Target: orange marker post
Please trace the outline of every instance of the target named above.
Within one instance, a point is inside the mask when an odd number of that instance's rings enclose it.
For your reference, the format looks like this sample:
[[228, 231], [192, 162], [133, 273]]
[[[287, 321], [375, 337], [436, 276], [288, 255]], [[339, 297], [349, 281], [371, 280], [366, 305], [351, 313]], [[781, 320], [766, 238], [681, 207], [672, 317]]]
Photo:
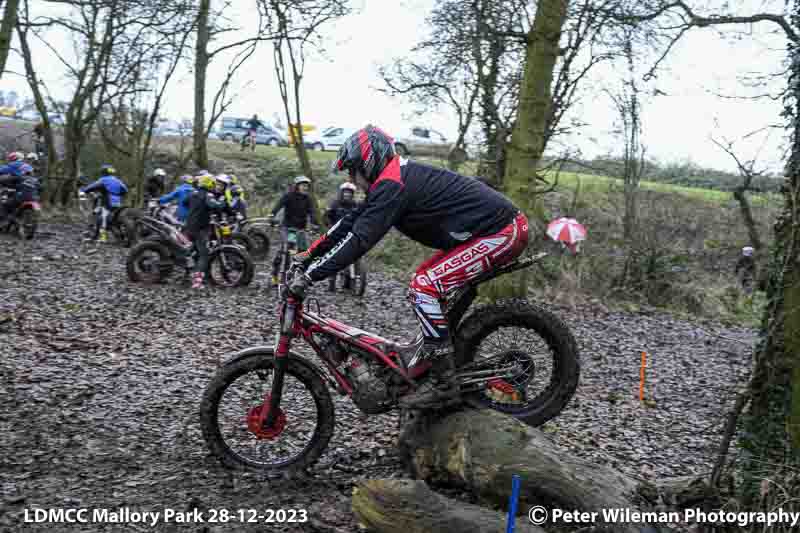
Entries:
[[643, 351], [641, 353], [640, 382], [639, 391], [639, 395], [640, 403], [644, 401], [645, 372], [646, 366], [647, 352]]

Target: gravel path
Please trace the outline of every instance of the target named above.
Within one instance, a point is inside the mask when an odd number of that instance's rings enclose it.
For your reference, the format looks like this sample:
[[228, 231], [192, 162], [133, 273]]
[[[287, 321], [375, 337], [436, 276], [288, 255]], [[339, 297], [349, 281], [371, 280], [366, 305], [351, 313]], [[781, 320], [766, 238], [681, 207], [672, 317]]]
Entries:
[[[338, 425], [328, 451], [304, 480], [268, 480], [257, 474], [228, 472], [208, 455], [196, 420], [200, 395], [221, 361], [234, 350], [272, 342], [275, 297], [268, 289], [267, 264], [259, 265], [254, 284], [242, 290], [194, 293], [178, 282], [152, 289], [130, 285], [125, 278], [123, 249], [82, 245], [76, 227], [53, 224], [42, 228], [51, 235], [29, 244], [0, 235], [0, 529], [8, 531], [357, 531], [348, 503], [353, 482], [364, 477], [404, 477], [393, 450], [398, 428], [395, 414], [365, 418], [348, 402], [334, 395]], [[575, 311], [555, 309], [573, 329], [581, 347], [583, 370], [578, 394], [563, 414], [543, 428], [575, 454], [610, 464], [627, 473], [651, 479], [707, 471], [717, 442], [722, 410], [730, 404], [735, 384], [745, 380], [750, 360], [746, 344], [753, 341], [753, 331], [692, 323], [657, 314], [618, 314], [587, 308]], [[56, 526], [23, 522], [26, 508], [31, 517], [34, 508], [107, 508], [114, 511], [123, 506], [139, 511], [190, 510], [230, 509], [306, 509], [315, 524], [161, 524], [60, 524]], [[405, 300], [406, 285], [373, 273], [364, 301], [315, 290], [322, 311], [340, 320], [394, 339], [408, 337], [416, 327]], [[639, 350], [649, 351], [648, 393], [656, 402], [652, 409], [638, 405]]]

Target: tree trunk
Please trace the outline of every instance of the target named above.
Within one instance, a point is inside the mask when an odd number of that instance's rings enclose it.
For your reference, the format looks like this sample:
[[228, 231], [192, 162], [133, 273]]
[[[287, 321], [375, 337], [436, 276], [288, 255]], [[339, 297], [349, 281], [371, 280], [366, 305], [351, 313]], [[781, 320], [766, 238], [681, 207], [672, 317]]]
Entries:
[[[430, 490], [424, 482], [403, 480], [385, 479], [387, 480], [369, 480], [359, 483], [353, 491], [352, 504], [353, 511], [359, 522], [376, 533], [425, 533], [445, 531], [462, 533], [502, 533], [506, 531], [507, 516], [478, 506], [461, 503], [442, 496]], [[545, 533], [543, 529], [533, 525], [525, 517], [516, 519], [515, 531], [521, 533]], [[522, 508], [523, 514], [528, 510]]]
[[[749, 391], [751, 399], [750, 406], [743, 419], [739, 447], [745, 452], [742, 467], [744, 482], [739, 492], [746, 505], [765, 501], [761, 489], [762, 480], [771, 479], [779, 487], [787, 471], [800, 467], [800, 311], [800, 213], [796, 210], [800, 193], [800, 83], [800, 44], [794, 41], [790, 48], [791, 68], [788, 83], [789, 88], [785, 116], [791, 117], [792, 145], [783, 186], [784, 206], [774, 226], [774, 241], [766, 293], [767, 303], [762, 321], [761, 341], [755, 351], [755, 366]], [[800, 27], [800, 0], [795, 0], [792, 20], [794, 27]]]
[[[54, 175], [54, 170], [57, 162], [54, 138], [47, 112], [47, 108], [45, 98], [40, 87], [40, 83], [34, 67], [31, 50], [27, 38], [27, 30], [23, 30], [21, 25], [17, 24], [16, 28], [20, 44], [20, 48], [26, 72], [26, 79], [33, 95], [35, 106], [41, 117], [41, 121], [44, 131], [44, 139], [47, 155], [45, 178]], [[45, 186], [49, 190], [47, 195], [52, 202], [56, 199], [49, 179]]]
[[196, 164], [203, 169], [208, 168], [209, 163], [208, 158], [205, 117], [206, 83], [206, 77], [209, 61], [208, 51], [209, 29], [208, 21], [210, 8], [210, 0], [200, 0], [198, 15], [198, 23], [195, 62], [195, 109], [193, 131], [194, 159]]
[[59, 192], [59, 201], [62, 206], [67, 206], [72, 199], [76, 181], [80, 173], [80, 163], [79, 159], [82, 146], [82, 142], [76, 133], [70, 130], [68, 122], [64, 129], [64, 144], [65, 150], [62, 168], [63, 170], [63, 180]]
[[[401, 454], [415, 476], [429, 482], [468, 489], [486, 503], [505, 506], [509, 496], [513, 474], [520, 475], [519, 509], [524, 510], [537, 505], [555, 508], [599, 513], [596, 522], [603, 523], [603, 509], [646, 508], [659, 501], [660, 493], [655, 486], [635, 480], [607, 467], [572, 457], [569, 451], [557, 448], [542, 432], [506, 415], [490, 410], [467, 410], [441, 417], [420, 418], [406, 425], [400, 439]], [[622, 533], [669, 531], [668, 529], [643, 523], [609, 523], [611, 530]]]
[[741, 215], [749, 236], [751, 246], [757, 251], [762, 251], [763, 247], [763, 244], [760, 238], [756, 222], [753, 216], [750, 204], [745, 191], [740, 187], [739, 187], [733, 191], [733, 196], [739, 204]]
[[518, 116], [509, 145], [505, 181], [505, 189], [511, 198], [526, 214], [544, 221], [544, 208], [535, 186], [535, 175], [545, 147], [545, 135], [552, 102], [551, 88], [554, 68], [559, 54], [559, 43], [563, 25], [567, 16], [568, 0], [541, 0], [538, 4], [534, 22], [528, 36], [525, 67], [520, 90]]
[[[297, 136], [295, 146], [296, 152], [304, 175], [314, 182], [313, 170], [311, 166], [306, 147], [305, 148], [302, 127], [302, 122], [300, 109], [299, 94], [300, 78], [295, 76], [294, 86], [295, 98], [295, 108], [297, 127]], [[316, 186], [311, 190], [316, 193]]]
[[6, 0], [2, 23], [0, 25], [0, 80], [5, 72], [5, 68], [13, 36], [13, 30], [16, 24], [19, 0]]
[[[520, 90], [517, 118], [507, 150], [505, 163], [504, 190], [511, 199], [527, 216], [531, 225], [532, 239], [538, 237], [537, 222], [541, 223], [542, 229], [546, 221], [544, 205], [535, 185], [538, 167], [545, 148], [546, 134], [552, 101], [551, 87], [555, 65], [559, 54], [559, 43], [563, 26], [567, 16], [568, 0], [541, 0], [538, 4], [533, 24], [528, 34], [525, 65]], [[514, 296], [524, 297], [527, 293], [528, 271], [524, 270], [488, 284], [480, 294], [491, 299]]]

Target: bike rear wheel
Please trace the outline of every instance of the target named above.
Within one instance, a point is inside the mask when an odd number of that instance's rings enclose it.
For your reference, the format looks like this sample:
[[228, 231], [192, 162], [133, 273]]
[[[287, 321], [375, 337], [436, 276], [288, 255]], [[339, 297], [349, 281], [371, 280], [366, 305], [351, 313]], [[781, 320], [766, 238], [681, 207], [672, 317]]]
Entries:
[[359, 261], [345, 269], [332, 278], [330, 285], [330, 289], [332, 292], [336, 290], [336, 285], [340, 279], [342, 290], [355, 296], [361, 297], [365, 294], [367, 282], [367, 274], [363, 262]]
[[534, 427], [540, 426], [560, 413], [567, 405], [574, 394], [579, 381], [580, 365], [577, 343], [565, 323], [547, 310], [523, 300], [506, 300], [478, 308], [463, 320], [456, 335], [457, 374], [491, 369], [499, 375], [502, 369], [514, 369], [504, 372], [503, 379], [485, 380], [470, 385], [478, 389], [464, 394], [466, 400], [476, 406], [487, 407], [512, 416]]
[[298, 471], [313, 465], [325, 451], [333, 433], [335, 421], [334, 406], [325, 383], [310, 365], [292, 356], [287, 361], [278, 416], [274, 425], [267, 428], [263, 427], [264, 405], [271, 391], [275, 358], [270, 354], [255, 354], [225, 365], [212, 380], [204, 393], [200, 410], [201, 426], [204, 438], [211, 453], [229, 468], [275, 472], [287, 472]]
[[250, 228], [245, 232], [252, 240], [254, 244], [254, 248], [251, 255], [254, 259], [259, 260], [267, 258], [268, 256], [270, 245], [270, 240], [268, 234], [263, 230], [259, 228]]

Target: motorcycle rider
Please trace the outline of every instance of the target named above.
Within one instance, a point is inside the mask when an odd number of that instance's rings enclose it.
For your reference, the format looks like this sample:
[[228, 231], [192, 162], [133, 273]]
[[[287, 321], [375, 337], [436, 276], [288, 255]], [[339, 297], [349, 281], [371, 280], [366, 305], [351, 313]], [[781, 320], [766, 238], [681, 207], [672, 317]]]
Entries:
[[335, 224], [348, 213], [357, 207], [357, 203], [354, 198], [356, 190], [356, 186], [352, 183], [346, 182], [339, 186], [337, 197], [329, 206], [325, 214], [326, 222], [330, 227]]
[[149, 200], [158, 198], [164, 194], [166, 173], [161, 167], [154, 170], [154, 171], [152, 176], [148, 177], [145, 186], [145, 204], [146, 206]]
[[195, 190], [194, 184], [197, 178], [190, 175], [185, 175], [181, 177], [183, 183], [171, 192], [159, 198], [158, 202], [160, 206], [165, 206], [173, 202], [177, 203], [177, 209], [175, 212], [174, 220], [171, 215], [164, 214], [170, 221], [176, 224], [181, 224], [185, 223], [189, 210], [188, 201], [189, 197]]
[[19, 152], [9, 152], [6, 157], [7, 164], [0, 167], [0, 175], [6, 175], [21, 176], [21, 168], [25, 163], [23, 154]]
[[19, 168], [19, 174], [11, 174], [6, 177], [0, 177], [0, 187], [4, 187], [14, 189], [14, 194], [9, 197], [6, 202], [0, 205], [0, 221], [4, 222], [9, 216], [13, 214], [20, 205], [26, 202], [36, 202], [40, 201], [42, 187], [40, 181], [34, 174], [34, 168], [28, 164], [22, 164]]
[[228, 190], [231, 196], [231, 200], [228, 202], [229, 210], [237, 219], [244, 220], [247, 218], [247, 204], [242, 197], [243, 191], [242, 187], [239, 185], [232, 185]]
[[[326, 222], [330, 228], [351, 211], [357, 208], [358, 205], [354, 198], [356, 190], [356, 186], [350, 182], [345, 182], [339, 186], [337, 198], [329, 206], [325, 214]], [[336, 285], [336, 275], [329, 277], [329, 291], [334, 292]], [[352, 281], [348, 276], [344, 282], [347, 289]]]
[[95, 240], [99, 236], [100, 242], [107, 242], [107, 231], [109, 219], [113, 217], [113, 215], [122, 205], [123, 199], [128, 191], [127, 185], [115, 175], [116, 171], [112, 165], [108, 164], [103, 164], [100, 171], [101, 177], [96, 181], [79, 189], [79, 196], [84, 197], [86, 193], [97, 191], [102, 193], [101, 208], [96, 222], [94, 235], [87, 240]]
[[[276, 286], [279, 282], [277, 275], [287, 242], [289, 227], [305, 230], [310, 219], [316, 225], [320, 225], [309, 192], [311, 180], [304, 176], [295, 177], [293, 190], [284, 194], [272, 209], [270, 222], [273, 227], [277, 224], [275, 217], [276, 213], [282, 209], [284, 210], [283, 220], [280, 226], [281, 246], [277, 252], [273, 261], [272, 276], [272, 285]], [[303, 237], [299, 236], [298, 249], [306, 249], [307, 243], [300, 241]]]
[[351, 178], [367, 195], [361, 206], [343, 218], [296, 258], [304, 270], [304, 276], [288, 288], [293, 294], [303, 294], [310, 283], [324, 279], [347, 267], [374, 247], [392, 227], [414, 240], [439, 251], [419, 266], [411, 282], [408, 296], [422, 331], [415, 341], [401, 348], [398, 361], [413, 377], [431, 365], [431, 376], [423, 385], [400, 399], [401, 407], [420, 407], [458, 392], [453, 377], [454, 350], [447, 322], [440, 303], [447, 292], [459, 287], [482, 272], [513, 260], [523, 252], [528, 242], [528, 223], [524, 214], [505, 196], [474, 179], [398, 156], [395, 152], [393, 139], [377, 127], [368, 125], [351, 136], [343, 145], [334, 164], [336, 170], [349, 172]]
[[262, 121], [259, 120], [257, 114], [254, 114], [252, 118], [246, 122], [248, 129], [247, 134], [242, 137], [241, 144], [241, 151], [244, 151], [250, 141], [251, 136], [254, 138], [256, 134], [259, 127], [265, 127]]
[[238, 178], [233, 175], [225, 175], [228, 179], [227, 183], [225, 183], [225, 198], [229, 205], [232, 205], [233, 203], [232, 187], [239, 186], [239, 196], [243, 201], [245, 196], [244, 189], [239, 182]]
[[198, 259], [193, 269], [192, 280], [192, 289], [202, 289], [205, 273], [208, 267], [209, 256], [208, 241], [212, 211], [225, 209], [224, 201], [216, 198], [214, 193], [217, 183], [213, 176], [208, 174], [197, 179], [196, 188], [188, 197], [188, 212], [185, 225], [184, 233], [193, 243], [198, 255]]
[[754, 252], [754, 248], [751, 246], [746, 246], [741, 249], [742, 254], [737, 262], [735, 266], [734, 272], [738, 279], [743, 292], [748, 295], [752, 294], [754, 281], [756, 276], [756, 263], [753, 256]]

